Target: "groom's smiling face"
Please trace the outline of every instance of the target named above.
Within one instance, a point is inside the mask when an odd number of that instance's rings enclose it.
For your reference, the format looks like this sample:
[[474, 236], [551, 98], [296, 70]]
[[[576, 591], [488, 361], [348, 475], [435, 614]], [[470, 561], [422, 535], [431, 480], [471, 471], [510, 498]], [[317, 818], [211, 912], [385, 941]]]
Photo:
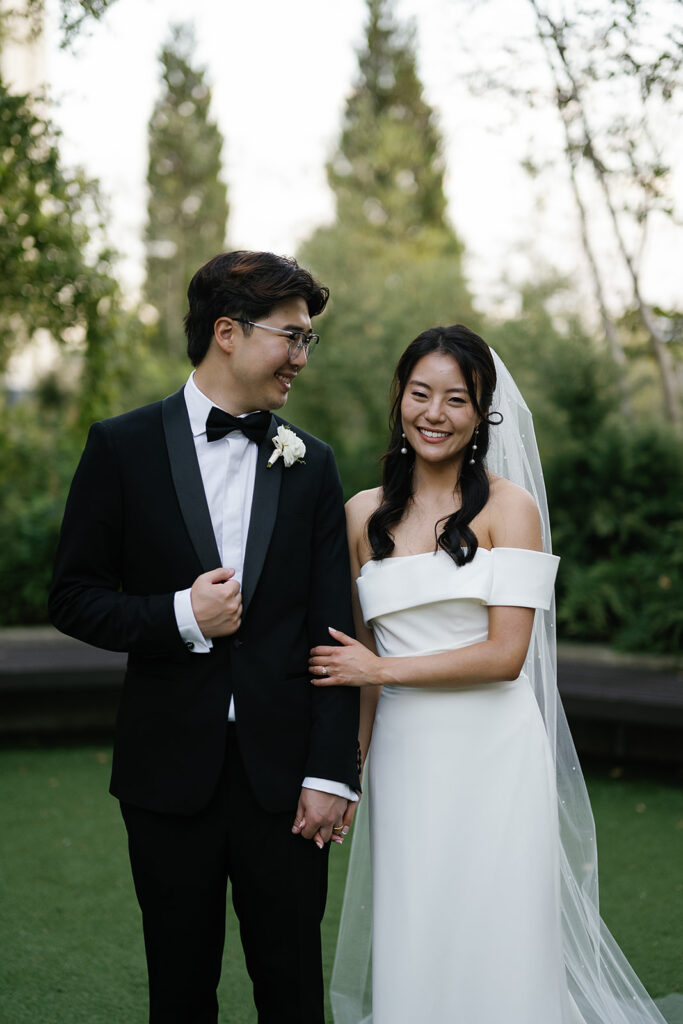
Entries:
[[291, 298], [277, 305], [268, 316], [258, 318], [258, 323], [263, 326], [244, 327], [237, 321], [232, 321], [232, 343], [230, 351], [230, 373], [232, 380], [231, 391], [235, 414], [260, 409], [278, 410], [284, 406], [296, 376], [305, 367], [307, 359], [303, 350], [293, 357], [288, 354], [289, 336], [277, 332], [301, 331], [308, 335], [311, 331], [311, 321], [306, 301], [302, 298]]

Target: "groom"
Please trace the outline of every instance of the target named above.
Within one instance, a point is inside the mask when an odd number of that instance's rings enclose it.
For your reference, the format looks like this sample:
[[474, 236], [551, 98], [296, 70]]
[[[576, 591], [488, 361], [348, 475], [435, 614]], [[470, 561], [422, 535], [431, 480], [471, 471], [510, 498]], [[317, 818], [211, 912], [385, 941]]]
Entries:
[[329, 839], [340, 834], [344, 811], [359, 785], [356, 763], [357, 689], [311, 687], [307, 655], [312, 646], [329, 643], [329, 623], [351, 633], [349, 573], [340, 482], [330, 447], [303, 431], [278, 432], [284, 421], [269, 411], [282, 408], [315, 346], [310, 319], [324, 310], [329, 292], [293, 260], [258, 251], [219, 254], [198, 270], [188, 288], [189, 311], [185, 320], [189, 358], [196, 368], [182, 390], [162, 401], [92, 426], [67, 502], [50, 595], [50, 615], [58, 629], [96, 646], [128, 652], [128, 664], [117, 722], [111, 791], [120, 801], [127, 830], [134, 883], [142, 912], [150, 991], [150, 1021], [159, 1024], [215, 1024], [225, 921], [226, 885], [230, 882], [260, 1024], [323, 1022], [320, 923], [325, 906]]

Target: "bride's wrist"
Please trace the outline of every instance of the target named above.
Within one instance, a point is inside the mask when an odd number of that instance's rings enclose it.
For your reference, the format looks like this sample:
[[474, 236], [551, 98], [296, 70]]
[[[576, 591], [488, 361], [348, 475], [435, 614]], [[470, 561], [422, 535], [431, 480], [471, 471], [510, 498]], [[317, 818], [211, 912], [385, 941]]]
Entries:
[[394, 660], [390, 658], [383, 658], [377, 657], [377, 663], [378, 661], [376, 676], [372, 681], [373, 684], [378, 686], [389, 685], [396, 683], [396, 679], [394, 678], [390, 668], [390, 663]]

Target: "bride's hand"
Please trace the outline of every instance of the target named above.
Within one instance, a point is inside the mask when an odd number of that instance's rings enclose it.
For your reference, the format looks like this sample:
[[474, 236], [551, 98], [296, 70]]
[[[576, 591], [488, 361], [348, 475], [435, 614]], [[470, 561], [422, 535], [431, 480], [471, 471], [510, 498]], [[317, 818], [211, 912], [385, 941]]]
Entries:
[[312, 649], [309, 658], [309, 669], [313, 677], [312, 682], [314, 686], [361, 686], [380, 683], [379, 674], [381, 659], [369, 651], [364, 645], [338, 630], [329, 627], [330, 635], [342, 645], [333, 647], [319, 646]]

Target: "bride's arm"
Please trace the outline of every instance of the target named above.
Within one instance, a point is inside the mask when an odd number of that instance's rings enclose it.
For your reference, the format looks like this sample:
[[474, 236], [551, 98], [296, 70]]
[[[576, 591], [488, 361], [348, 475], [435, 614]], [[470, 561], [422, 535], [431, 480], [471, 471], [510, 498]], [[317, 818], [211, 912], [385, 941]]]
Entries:
[[[377, 505], [376, 492], [362, 492], [349, 500], [346, 505], [348, 546], [350, 555], [352, 594], [352, 607], [355, 631], [357, 639], [371, 654], [378, 657], [373, 632], [365, 625], [359, 600], [356, 580], [360, 575], [361, 565], [371, 556], [367, 548], [367, 521]], [[360, 717], [358, 738], [361, 755], [361, 779], [370, 744], [377, 704], [381, 690], [379, 686], [362, 688], [360, 696]]]
[[[358, 640], [352, 642], [378, 660], [374, 638], [371, 630], [365, 625], [359, 600], [356, 580], [360, 574], [361, 565], [369, 556], [369, 552], [363, 549], [367, 548], [366, 529], [367, 520], [376, 506], [376, 498], [372, 499], [376, 492], [362, 492], [349, 500], [346, 505], [347, 533], [350, 561], [351, 577], [352, 608], [355, 632]], [[370, 744], [377, 704], [381, 691], [379, 686], [368, 686], [361, 688], [358, 741], [360, 753], [359, 777], [362, 781], [364, 767]], [[353, 823], [358, 804], [349, 800], [343, 819], [341, 837], [333, 837], [337, 843], [343, 842], [343, 837], [347, 835]]]
[[[336, 630], [330, 632], [344, 646], [335, 648], [317, 648], [312, 652], [311, 667], [315, 685], [344, 685], [365, 686], [373, 691], [382, 685], [405, 685], [413, 687], [464, 687], [517, 678], [524, 664], [533, 625], [534, 609], [495, 605], [489, 608], [489, 626], [487, 639], [479, 643], [438, 654], [413, 657], [380, 658], [360, 644]], [[489, 535], [492, 546], [542, 550], [538, 509], [531, 497], [519, 488], [504, 488], [504, 500], [492, 500], [489, 518]], [[328, 671], [323, 682], [320, 678], [323, 663]]]

